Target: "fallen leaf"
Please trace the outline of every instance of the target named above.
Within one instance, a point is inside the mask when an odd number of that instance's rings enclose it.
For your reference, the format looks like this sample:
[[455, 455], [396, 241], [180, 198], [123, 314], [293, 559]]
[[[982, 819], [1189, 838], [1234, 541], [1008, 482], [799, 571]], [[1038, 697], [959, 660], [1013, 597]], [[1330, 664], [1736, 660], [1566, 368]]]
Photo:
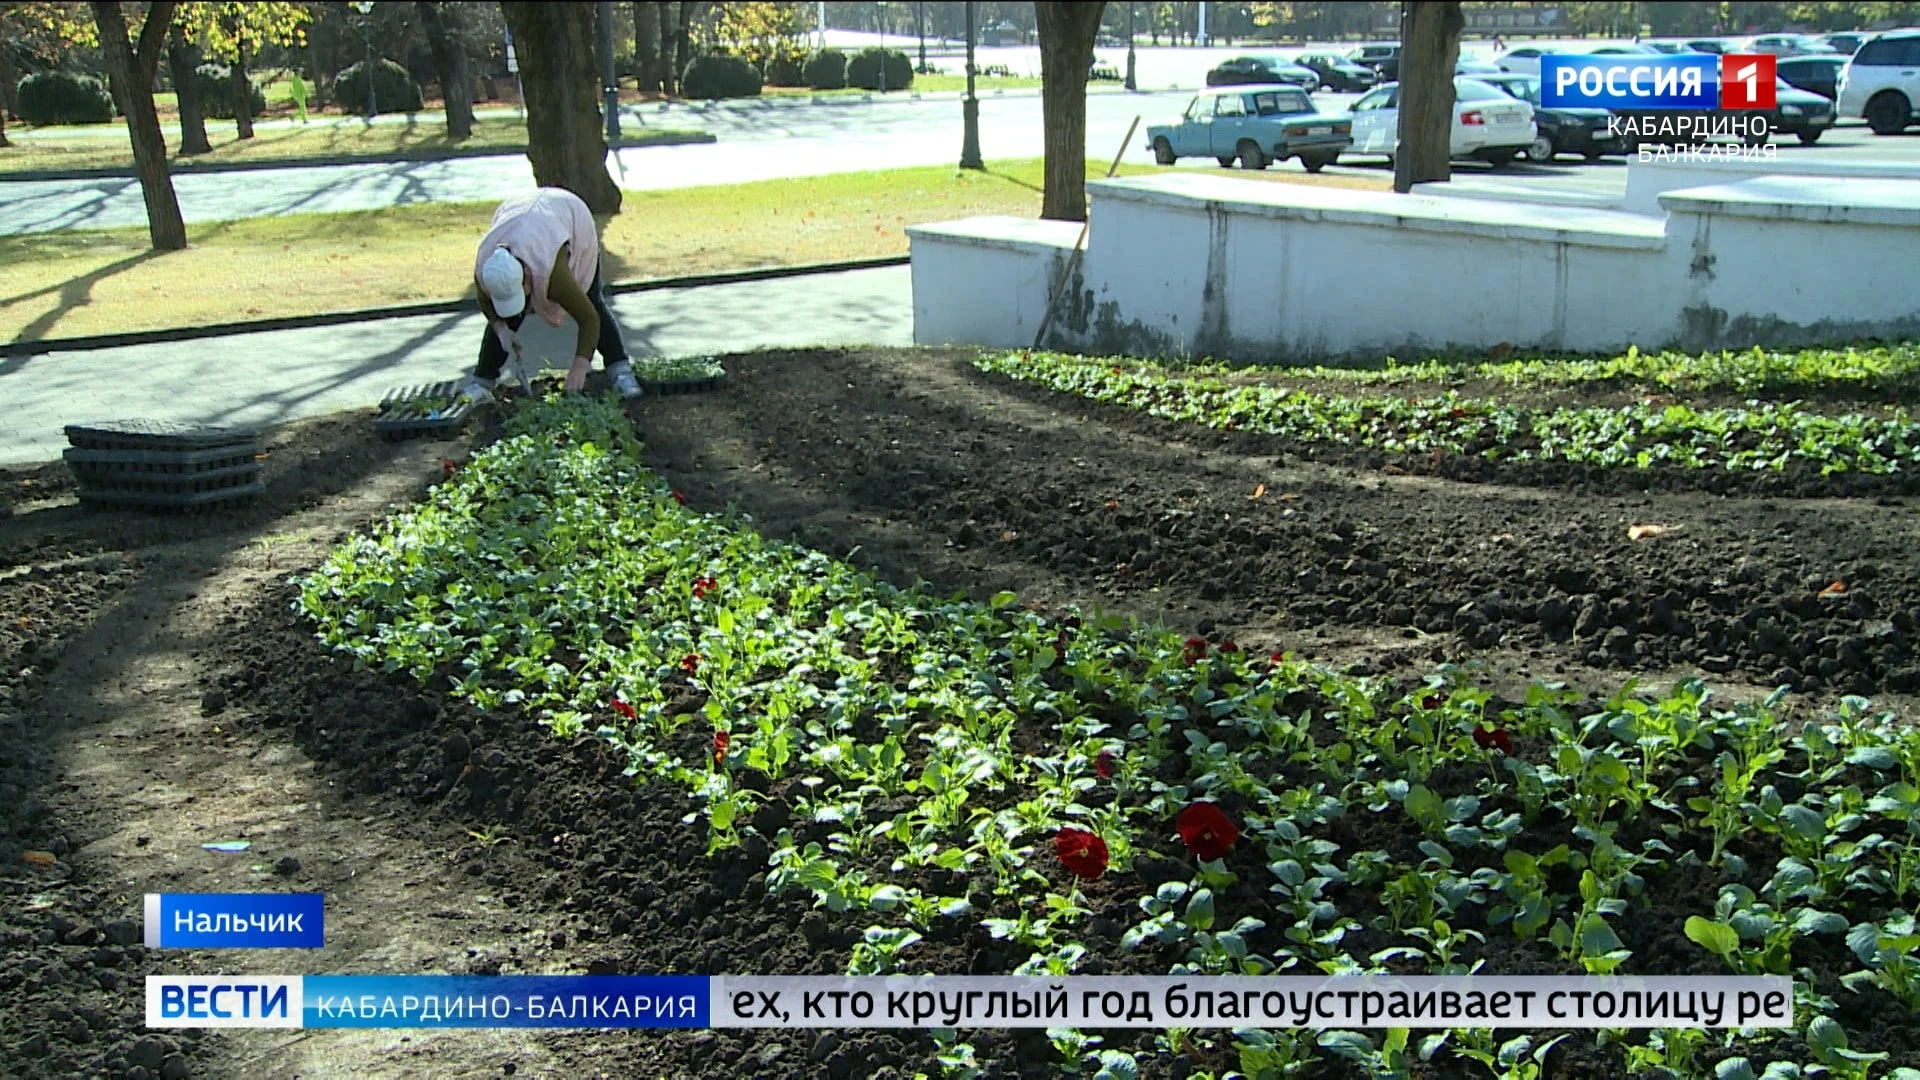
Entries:
[[1629, 540], [1638, 541], [1655, 538], [1665, 535], [1669, 530], [1667, 526], [1656, 524], [1637, 524], [1630, 527], [1628, 531]]
[[1489, 538], [1492, 543], [1509, 543], [1515, 540], [1514, 534], [1496, 534]]
[[1511, 343], [1502, 342], [1490, 348], [1488, 352], [1489, 359], [1495, 363], [1504, 362], [1511, 354], [1514, 347]]
[[1847, 591], [1847, 587], [1844, 581], [1836, 580], [1819, 592], [1818, 597], [1823, 598], [1829, 598], [1844, 595]]
[[1114, 511], [1118, 510], [1120, 505], [1117, 500], [1108, 500], [1104, 505], [1105, 509], [1109, 511]]
[[1298, 497], [1296, 494], [1289, 492], [1281, 494], [1278, 498], [1282, 501], [1295, 501]]
[[29, 864], [41, 867], [50, 867], [56, 864], [57, 858], [52, 853], [43, 851], [29, 850], [22, 853], [22, 859]]
[[1397, 476], [1406, 475], [1405, 470], [1395, 465], [1385, 465], [1382, 471], [1387, 474]]
[[1011, 543], [1017, 539], [1017, 533], [1011, 530], [1005, 530], [1001, 535], [1002, 542]]
[[1256, 487], [1249, 498], [1253, 500], [1258, 500], [1264, 497], [1266, 490], [1264, 483], [1260, 483]]

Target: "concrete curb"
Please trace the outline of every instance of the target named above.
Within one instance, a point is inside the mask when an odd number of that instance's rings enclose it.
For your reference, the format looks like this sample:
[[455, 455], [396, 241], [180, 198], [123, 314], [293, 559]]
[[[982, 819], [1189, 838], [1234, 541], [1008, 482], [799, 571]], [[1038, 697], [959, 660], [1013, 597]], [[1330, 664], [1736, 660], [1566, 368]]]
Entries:
[[[87, 351], [294, 329], [303, 329], [428, 315], [477, 313], [476, 301], [470, 297], [454, 300], [219, 324], [0, 344], [0, 356], [20, 357], [62, 352]], [[608, 284], [607, 290], [610, 295], [744, 283], [909, 265], [909, 256], [889, 256], [876, 258], [651, 279]]]
[[[386, 156], [338, 155], [328, 157], [226, 162], [204, 165], [174, 163], [168, 168], [171, 176], [372, 164], [431, 162], [486, 157], [517, 157], [526, 155], [525, 148], [476, 147], [468, 149], [405, 151]], [[99, 168], [95, 169], [43, 170], [0, 173], [0, 182], [19, 181], [79, 181], [99, 179], [133, 179], [136, 175], [131, 168]], [[669, 146], [714, 144], [719, 140], [710, 133], [674, 133], [640, 143], [624, 144], [613, 151]]]

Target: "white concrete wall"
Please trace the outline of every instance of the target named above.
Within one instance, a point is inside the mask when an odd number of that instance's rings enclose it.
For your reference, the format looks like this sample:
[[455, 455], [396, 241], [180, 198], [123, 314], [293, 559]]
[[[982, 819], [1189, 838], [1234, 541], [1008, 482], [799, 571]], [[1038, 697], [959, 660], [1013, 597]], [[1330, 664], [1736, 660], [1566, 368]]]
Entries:
[[[1091, 240], [1056, 313], [1048, 345], [1091, 352], [1202, 356], [1272, 362], [1410, 359], [1440, 351], [1482, 351], [1502, 343], [1525, 349], [1586, 351], [1838, 343], [1862, 336], [1920, 336], [1920, 277], [1906, 272], [1920, 246], [1920, 181], [1773, 177], [1665, 194], [1660, 216], [1469, 199], [1410, 196], [1237, 179], [1201, 173], [1172, 173], [1090, 184]], [[1031, 345], [1077, 227], [1000, 217], [912, 229], [916, 340], [924, 344]]]
[[1768, 176], [1792, 176], [1833, 179], [1839, 178], [1920, 180], [1920, 166], [1872, 161], [1846, 162], [1796, 161], [1789, 157], [1774, 159], [1722, 158], [1702, 161], [1670, 160], [1639, 161], [1629, 158], [1626, 193], [1619, 207], [1629, 212], [1659, 216], [1665, 212], [1659, 196], [1675, 191]]
[[1048, 298], [1080, 236], [1081, 225], [1010, 217], [980, 217], [909, 228], [914, 317], [914, 343], [921, 345], [975, 345], [998, 348], [1031, 347], [1045, 318]]

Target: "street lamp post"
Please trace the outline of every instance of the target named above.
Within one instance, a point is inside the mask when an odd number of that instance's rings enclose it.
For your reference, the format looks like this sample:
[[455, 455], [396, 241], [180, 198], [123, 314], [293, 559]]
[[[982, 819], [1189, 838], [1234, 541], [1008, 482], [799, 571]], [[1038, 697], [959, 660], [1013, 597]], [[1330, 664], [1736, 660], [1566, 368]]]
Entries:
[[1135, 39], [1135, 18], [1136, 4], [1131, 0], [1128, 4], [1128, 21], [1127, 25], [1128, 45], [1126, 62], [1125, 90], [1130, 91], [1137, 91]]
[[360, 0], [353, 5], [362, 17], [361, 27], [366, 48], [366, 56], [364, 68], [368, 87], [367, 119], [370, 124], [377, 115], [377, 97], [373, 47], [370, 18], [374, 5], [373, 0]]
[[887, 29], [887, 14], [888, 4], [884, 0], [878, 3], [880, 46], [878, 82], [878, 90], [882, 95], [887, 91], [885, 38]]
[[965, 64], [966, 92], [963, 101], [963, 148], [959, 168], [984, 172], [984, 163], [981, 155], [978, 125], [978, 103], [975, 91], [976, 3], [972, 0], [965, 3], [966, 27], [966, 60]]
[[926, 50], [925, 10], [926, 6], [924, 0], [916, 0], [916, 30], [918, 38], [918, 71], [923, 74], [928, 73]]

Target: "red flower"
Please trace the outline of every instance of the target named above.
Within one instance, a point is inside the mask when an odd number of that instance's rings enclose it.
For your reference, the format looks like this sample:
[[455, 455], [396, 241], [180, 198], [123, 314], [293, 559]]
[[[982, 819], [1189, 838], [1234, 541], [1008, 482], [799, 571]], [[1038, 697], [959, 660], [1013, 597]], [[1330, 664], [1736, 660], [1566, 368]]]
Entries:
[[694, 582], [692, 594], [695, 600], [703, 599], [717, 588], [717, 582], [713, 577], [705, 576], [699, 578]]
[[716, 763], [723, 761], [728, 751], [730, 743], [730, 734], [725, 731], [716, 731], [713, 737], [713, 751]]
[[1423, 696], [1419, 703], [1422, 708], [1432, 710], [1441, 708], [1446, 703], [1446, 697], [1438, 692], [1432, 692]]
[[1187, 638], [1184, 644], [1183, 654], [1187, 663], [1191, 664], [1196, 663], [1206, 656], [1208, 649], [1208, 642], [1203, 638], [1195, 636]]
[[1279, 650], [1275, 650], [1270, 655], [1269, 660], [1270, 666], [1276, 667], [1285, 662], [1285, 655], [1283, 651]]
[[457, 472], [459, 465], [451, 459], [443, 459], [442, 464], [443, 476], [450, 478]]
[[1501, 753], [1509, 756], [1513, 755], [1513, 744], [1510, 734], [1504, 730], [1476, 727], [1473, 734], [1474, 741], [1484, 752], [1498, 749]]
[[1236, 653], [1240, 652], [1240, 647], [1234, 642], [1229, 640], [1221, 642], [1217, 647], [1217, 651], [1224, 654], [1229, 653]]
[[635, 708], [628, 702], [619, 698], [614, 698], [609, 705], [619, 715], [629, 720], [636, 719], [637, 714]]
[[1056, 836], [1056, 853], [1062, 864], [1071, 872], [1082, 879], [1090, 881], [1098, 879], [1107, 869], [1109, 857], [1108, 847], [1102, 839], [1092, 833], [1075, 828], [1063, 828]]
[[682, 658], [679, 665], [686, 673], [691, 674], [697, 673], [701, 659], [697, 653], [690, 653]]
[[686, 501], [685, 496], [677, 490], [672, 490], [670, 494], [673, 500], [678, 504], [685, 505]]
[[1190, 805], [1176, 818], [1176, 828], [1182, 841], [1192, 854], [1203, 861], [1211, 861], [1223, 858], [1239, 837], [1239, 830], [1232, 820], [1215, 803], [1203, 802]]
[[1113, 776], [1115, 765], [1115, 756], [1111, 750], [1103, 749], [1096, 755], [1095, 766], [1096, 774], [1103, 779], [1109, 779]]

